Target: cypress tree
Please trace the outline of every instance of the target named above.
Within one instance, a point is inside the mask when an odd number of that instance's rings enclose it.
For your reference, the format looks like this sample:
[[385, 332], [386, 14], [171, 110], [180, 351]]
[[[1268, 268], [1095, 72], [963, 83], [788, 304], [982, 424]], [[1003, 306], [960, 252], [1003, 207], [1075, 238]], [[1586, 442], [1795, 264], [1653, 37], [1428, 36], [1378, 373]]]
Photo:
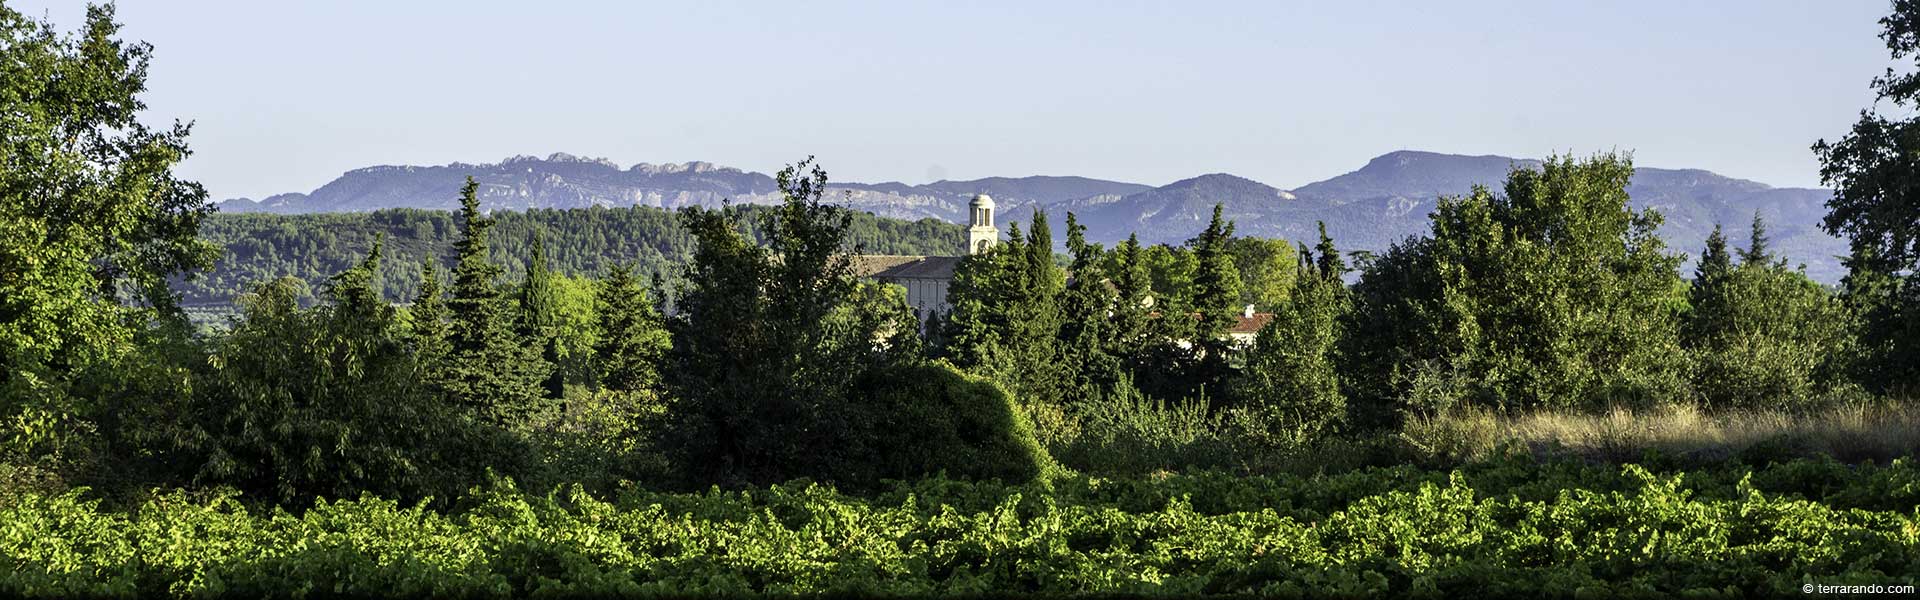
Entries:
[[1772, 256], [1769, 250], [1770, 241], [1766, 231], [1766, 227], [1760, 212], [1756, 210], [1751, 223], [1750, 238], [1748, 248], [1740, 252], [1741, 264], [1749, 264], [1764, 265], [1772, 260]]
[[536, 229], [530, 240], [530, 255], [525, 277], [517, 294], [519, 311], [516, 323], [519, 335], [528, 343], [535, 344], [540, 348], [540, 363], [532, 368], [546, 372], [540, 383], [545, 398], [558, 399], [564, 395], [565, 373], [557, 367], [559, 360], [559, 340], [556, 334], [555, 297], [549, 263], [541, 236]]
[[1199, 312], [1199, 327], [1197, 344], [1208, 348], [1210, 355], [1224, 350], [1225, 346], [1221, 339], [1233, 322], [1240, 296], [1238, 273], [1226, 248], [1227, 242], [1233, 235], [1234, 223], [1223, 220], [1222, 205], [1216, 204], [1209, 225], [1192, 243], [1198, 262], [1198, 269], [1194, 278], [1193, 308]]
[[1716, 225], [1708, 237], [1699, 263], [1696, 268], [1695, 281], [1694, 285], [1696, 288], [1731, 271], [1732, 265], [1728, 250], [1727, 241], [1720, 225]]
[[1069, 211], [1067, 218], [1067, 247], [1073, 259], [1069, 268], [1073, 281], [1066, 288], [1062, 304], [1063, 318], [1060, 340], [1069, 344], [1069, 351], [1077, 352], [1082, 350], [1071, 345], [1084, 341], [1095, 345], [1092, 349], [1097, 350], [1097, 341], [1102, 334], [1109, 304], [1109, 280], [1098, 264], [1102, 249], [1097, 245], [1088, 243], [1084, 236], [1084, 227], [1078, 223], [1075, 215]]
[[1112, 277], [1114, 288], [1112, 323], [1107, 329], [1107, 343], [1112, 354], [1123, 357], [1135, 355], [1144, 344], [1150, 321], [1153, 300], [1150, 277], [1137, 234], [1130, 236], [1117, 250]]
[[1064, 276], [1055, 265], [1050, 226], [1044, 211], [1036, 209], [1033, 220], [1029, 225], [1029, 231], [1026, 260], [1027, 281], [1031, 283], [1031, 306], [1033, 313], [1039, 320], [1036, 324], [1044, 328], [1049, 325], [1057, 327], [1060, 295], [1064, 287]]
[[595, 349], [600, 385], [605, 389], [630, 392], [656, 390], [660, 384], [659, 365], [671, 344], [660, 315], [651, 303], [647, 292], [629, 265], [615, 263], [606, 279], [600, 282], [596, 298], [599, 311], [599, 335]]
[[496, 282], [503, 269], [487, 257], [487, 236], [495, 221], [479, 212], [476, 183], [469, 177], [461, 192], [461, 237], [455, 245], [457, 255], [452, 296], [447, 303], [454, 329], [450, 338], [452, 351], [443, 384], [452, 401], [477, 411], [496, 425], [521, 424], [544, 408], [540, 384], [546, 375], [538, 346], [530, 346], [515, 335], [513, 315], [507, 312], [506, 299]]
[[552, 277], [542, 238], [536, 231], [530, 238], [530, 254], [526, 269], [526, 274], [517, 293], [519, 313], [517, 323], [523, 336], [542, 338], [549, 337], [551, 328], [555, 325], [554, 310], [554, 291], [552, 285]]
[[1021, 274], [1017, 279], [1024, 288], [1012, 308], [1014, 312], [1013, 325], [1008, 341], [1013, 347], [1011, 371], [1019, 394], [1030, 400], [1060, 401], [1064, 393], [1068, 375], [1063, 369], [1057, 337], [1060, 332], [1063, 314], [1060, 301], [1064, 285], [1064, 274], [1054, 265], [1050, 226], [1044, 212], [1037, 209], [1029, 226]]
[[409, 311], [412, 324], [412, 343], [418, 363], [430, 373], [435, 373], [440, 366], [438, 362], [445, 358], [450, 351], [448, 312], [443, 296], [442, 283], [433, 256], [423, 256], [421, 267], [422, 283], [420, 290]]
[[1325, 222], [1321, 220], [1318, 224], [1319, 241], [1316, 249], [1318, 255], [1314, 263], [1316, 268], [1323, 277], [1342, 278], [1349, 272], [1349, 268], [1328, 234]]
[[1194, 281], [1194, 310], [1198, 311], [1197, 330], [1192, 340], [1193, 346], [1201, 350], [1195, 370], [1187, 377], [1189, 386], [1199, 395], [1211, 387], [1217, 391], [1231, 370], [1228, 360], [1233, 347], [1228, 332], [1240, 311], [1237, 304], [1241, 297], [1238, 273], [1227, 245], [1233, 234], [1234, 224], [1222, 218], [1222, 206], [1216, 203], [1209, 225], [1193, 243], [1198, 266]]
[[1073, 384], [1068, 392], [1074, 396], [1071, 400], [1084, 400], [1099, 395], [1121, 377], [1119, 362], [1107, 352], [1109, 313], [1114, 305], [1113, 284], [1101, 267], [1102, 248], [1085, 240], [1084, 229], [1070, 211], [1067, 217], [1067, 246], [1073, 257], [1070, 268], [1073, 280], [1064, 293], [1063, 319], [1059, 334], [1061, 362]]

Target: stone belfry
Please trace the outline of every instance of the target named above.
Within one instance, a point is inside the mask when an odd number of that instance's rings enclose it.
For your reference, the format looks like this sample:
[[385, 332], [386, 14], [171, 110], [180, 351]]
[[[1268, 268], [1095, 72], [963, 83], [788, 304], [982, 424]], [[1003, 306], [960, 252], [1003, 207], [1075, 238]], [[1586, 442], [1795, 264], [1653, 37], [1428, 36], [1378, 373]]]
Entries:
[[981, 193], [975, 195], [970, 203], [970, 227], [968, 231], [967, 254], [983, 254], [997, 242], [999, 234], [993, 220], [994, 202], [988, 195]]

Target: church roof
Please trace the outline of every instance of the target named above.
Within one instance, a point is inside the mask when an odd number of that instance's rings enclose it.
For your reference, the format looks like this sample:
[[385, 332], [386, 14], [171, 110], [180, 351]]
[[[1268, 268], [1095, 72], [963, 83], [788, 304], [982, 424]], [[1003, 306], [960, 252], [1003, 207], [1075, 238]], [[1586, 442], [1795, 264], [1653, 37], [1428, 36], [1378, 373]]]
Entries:
[[958, 264], [965, 257], [951, 256], [870, 255], [856, 255], [851, 257], [853, 269], [858, 276], [882, 279], [909, 278], [928, 279], [951, 279]]

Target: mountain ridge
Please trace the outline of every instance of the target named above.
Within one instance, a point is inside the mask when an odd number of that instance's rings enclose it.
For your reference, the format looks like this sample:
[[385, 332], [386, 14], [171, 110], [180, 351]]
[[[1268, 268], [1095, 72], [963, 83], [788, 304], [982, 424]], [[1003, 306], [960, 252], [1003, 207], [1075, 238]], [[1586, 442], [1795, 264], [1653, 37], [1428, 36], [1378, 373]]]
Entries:
[[[1208, 173], [1157, 186], [1068, 175], [997, 177], [912, 184], [895, 181], [829, 183], [829, 201], [885, 217], [963, 222], [971, 195], [984, 192], [996, 198], [1003, 224], [1028, 220], [1035, 209], [1075, 212], [1094, 241], [1112, 243], [1136, 233], [1148, 243], [1179, 243], [1203, 228], [1216, 202], [1243, 234], [1306, 240], [1316, 235], [1320, 220], [1343, 248], [1381, 252], [1391, 244], [1426, 231], [1427, 217], [1442, 196], [1468, 194], [1476, 184], [1498, 191], [1510, 168], [1538, 168], [1540, 159], [1398, 150], [1375, 157], [1356, 170], [1287, 190], [1228, 173]], [[258, 201], [234, 199], [218, 203], [223, 212], [361, 212], [386, 208], [456, 209], [457, 189], [469, 175], [479, 182], [481, 206], [490, 209], [568, 208], [641, 205], [663, 208], [778, 203], [780, 199], [772, 176], [704, 161], [623, 166], [610, 160], [556, 152], [543, 158], [519, 154], [494, 163], [427, 166], [377, 165], [352, 170], [310, 192], [277, 194]], [[1845, 272], [1837, 257], [1846, 253], [1845, 243], [1818, 229], [1831, 190], [1775, 187], [1699, 169], [1638, 167], [1628, 190], [1636, 208], [1657, 208], [1665, 218], [1661, 231], [1672, 251], [1694, 256], [1715, 223], [1742, 229], [1757, 210], [1770, 224], [1775, 246], [1792, 261], [1806, 264], [1809, 275], [1831, 284]]]

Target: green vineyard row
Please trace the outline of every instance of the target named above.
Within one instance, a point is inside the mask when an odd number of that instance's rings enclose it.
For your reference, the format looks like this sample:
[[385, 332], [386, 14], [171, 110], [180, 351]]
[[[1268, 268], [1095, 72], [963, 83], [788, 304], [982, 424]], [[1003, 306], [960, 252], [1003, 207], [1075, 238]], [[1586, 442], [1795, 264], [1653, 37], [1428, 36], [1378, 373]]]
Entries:
[[321, 502], [299, 513], [253, 508], [237, 497], [160, 493], [130, 511], [110, 510], [76, 492], [0, 498], [0, 595], [36, 597], [264, 597], [875, 596], [1109, 596], [1200, 595], [1299, 597], [1510, 595], [1730, 597], [1795, 594], [1806, 584], [1912, 584], [1920, 563], [1920, 467], [1910, 460], [1877, 467], [1802, 460], [1757, 469], [1660, 472], [1634, 465], [1486, 463], [1445, 472], [1398, 466], [1323, 477], [1243, 477], [1205, 473], [1120, 481], [1071, 476], [1021, 485], [931, 479], [897, 484], [888, 492], [857, 498], [806, 481], [742, 492], [666, 493], [632, 489], [602, 500], [575, 489], [531, 495], [499, 481], [439, 510], [373, 498]]

